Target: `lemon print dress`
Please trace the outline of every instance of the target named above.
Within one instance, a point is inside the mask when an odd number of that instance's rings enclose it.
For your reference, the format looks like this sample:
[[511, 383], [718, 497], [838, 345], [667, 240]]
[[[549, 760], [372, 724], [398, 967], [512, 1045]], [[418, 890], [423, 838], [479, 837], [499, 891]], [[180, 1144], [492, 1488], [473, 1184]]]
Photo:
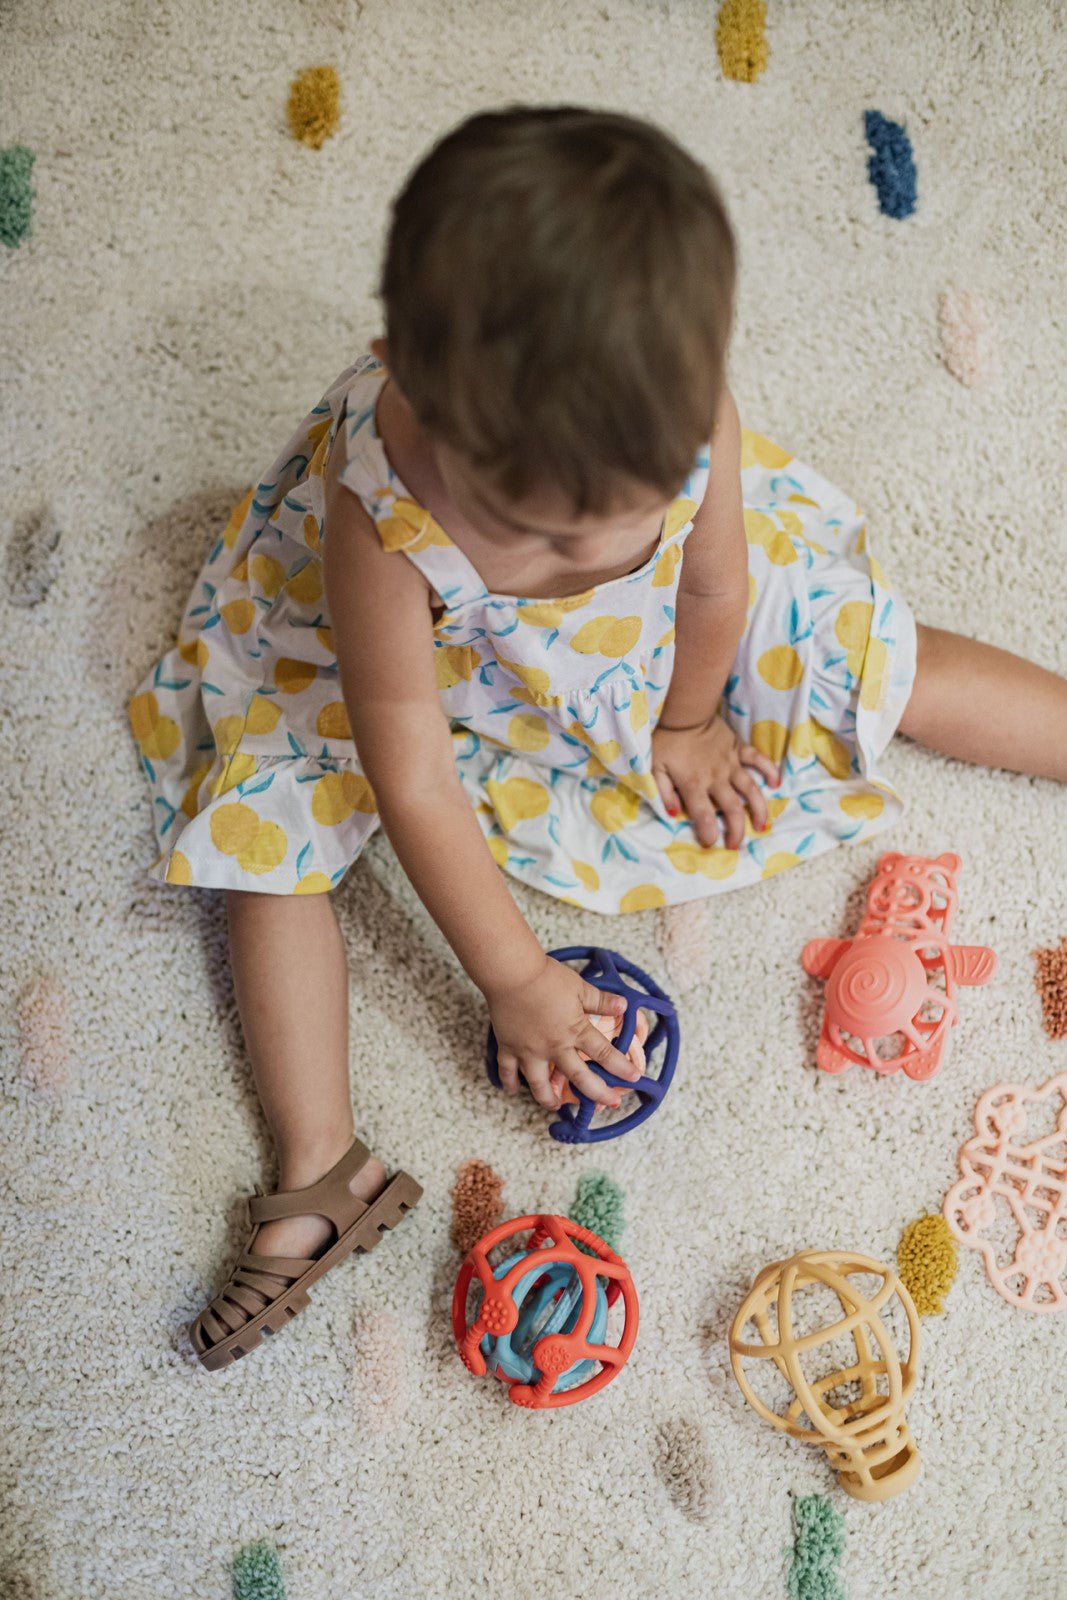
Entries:
[[637, 911], [741, 887], [885, 827], [902, 809], [898, 796], [876, 773], [910, 693], [915, 661], [915, 622], [870, 553], [862, 515], [846, 496], [767, 439], [744, 433], [742, 480], [750, 565], [748, 623], [724, 691], [722, 712], [739, 734], [782, 765], [782, 787], [770, 794], [771, 829], [734, 849], [700, 847], [687, 819], [667, 816], [651, 772], [651, 737], [671, 678], [677, 592], [687, 533], [707, 483], [710, 452], [702, 449], [665, 521], [656, 552], [638, 571], [557, 602], [488, 592], [470, 561], [397, 479], [376, 429], [375, 407], [386, 369], [369, 354], [342, 373], [217, 539], [187, 605], [178, 642], [142, 684], [129, 709], [152, 799], [159, 854], [151, 875], [171, 883], [282, 893], [318, 893], [336, 886], [378, 825], [375, 800], [353, 745], [323, 591], [324, 465], [340, 429], [347, 445], [343, 479], [373, 518], [385, 549], [418, 566], [446, 608], [435, 628], [437, 678], [443, 712], [450, 718], [458, 773], [499, 867], [550, 894], [605, 913]]

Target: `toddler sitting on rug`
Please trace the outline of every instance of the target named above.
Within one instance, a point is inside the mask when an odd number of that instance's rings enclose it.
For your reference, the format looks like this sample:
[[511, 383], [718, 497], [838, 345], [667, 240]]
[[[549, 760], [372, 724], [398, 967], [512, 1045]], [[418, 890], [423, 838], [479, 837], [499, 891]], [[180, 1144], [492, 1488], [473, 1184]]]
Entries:
[[957, 758], [1067, 779], [1067, 682], [1008, 653], [917, 623], [877, 562], [852, 499], [775, 443], [742, 429], [724, 376], [734, 291], [735, 243], [721, 198], [704, 168], [658, 128], [622, 115], [576, 108], [515, 108], [474, 116], [442, 139], [413, 172], [394, 205], [381, 282], [386, 334], [338, 376], [218, 537], [188, 603], [179, 638], [130, 705], [160, 838], [155, 878], [227, 891], [234, 984], [259, 1094], [278, 1150], [279, 1192], [251, 1200], [253, 1231], [229, 1283], [192, 1325], [203, 1365], [218, 1369], [257, 1345], [307, 1304], [307, 1287], [354, 1248], [369, 1249], [422, 1193], [404, 1172], [392, 1178], [354, 1135], [348, 1080], [348, 969], [330, 894], [381, 822], [415, 888], [488, 1004], [506, 1088], [525, 1078], [540, 1105], [556, 1107], [568, 1082], [601, 1104], [618, 1103], [588, 1059], [631, 1081], [639, 1072], [594, 1024], [622, 1007], [543, 952], [497, 869], [573, 904], [611, 914], [664, 906], [741, 887], [885, 827], [902, 809], [878, 764], [897, 730]]

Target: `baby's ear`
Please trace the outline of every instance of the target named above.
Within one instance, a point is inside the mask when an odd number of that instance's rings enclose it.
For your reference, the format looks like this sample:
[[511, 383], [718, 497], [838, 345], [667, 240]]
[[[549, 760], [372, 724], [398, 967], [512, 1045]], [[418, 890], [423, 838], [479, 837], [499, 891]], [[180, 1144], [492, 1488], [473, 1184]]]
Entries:
[[380, 337], [371, 341], [369, 345], [370, 350], [384, 366], [388, 367], [389, 363], [388, 358], [388, 345], [385, 338]]

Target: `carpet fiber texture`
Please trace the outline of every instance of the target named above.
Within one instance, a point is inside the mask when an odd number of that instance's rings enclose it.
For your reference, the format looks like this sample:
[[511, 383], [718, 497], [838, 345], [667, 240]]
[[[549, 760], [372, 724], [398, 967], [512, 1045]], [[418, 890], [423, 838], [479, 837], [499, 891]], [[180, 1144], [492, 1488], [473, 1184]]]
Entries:
[[[274, 1547], [289, 1600], [785, 1596], [793, 1541], [792, 1496], [829, 1492], [846, 1519], [841, 1579], [848, 1596], [1062, 1600], [1067, 1319], [1014, 1311], [989, 1289], [978, 1256], [965, 1251], [943, 1315], [924, 1320], [924, 1366], [909, 1417], [926, 1465], [920, 1485], [880, 1509], [846, 1500], [820, 1456], [762, 1426], [733, 1385], [724, 1340], [730, 1317], [760, 1266], [802, 1247], [854, 1248], [892, 1264], [903, 1226], [940, 1206], [981, 1090], [1006, 1077], [1039, 1084], [1067, 1065], [1066, 1045], [1043, 1031], [1031, 952], [1067, 934], [1067, 799], [1051, 784], [971, 770], [901, 743], [887, 763], [910, 808], [892, 832], [706, 906], [673, 982], [659, 912], [604, 920], [523, 891], [519, 899], [544, 944], [612, 943], [676, 991], [683, 1019], [682, 1065], [665, 1109], [631, 1137], [593, 1151], [553, 1144], [538, 1110], [489, 1091], [481, 1065], [485, 1010], [380, 840], [337, 896], [351, 961], [353, 1096], [363, 1137], [426, 1184], [425, 1203], [370, 1259], [327, 1275], [292, 1330], [225, 1373], [208, 1376], [193, 1360], [184, 1325], [221, 1283], [244, 1236], [243, 1195], [275, 1176], [227, 979], [222, 905], [209, 894], [151, 886], [149, 803], [124, 718], [127, 696], [175, 631], [183, 598], [222, 518], [333, 378], [380, 331], [373, 290], [388, 199], [429, 141], [466, 112], [513, 99], [591, 102], [657, 118], [713, 167], [740, 232], [742, 274], [732, 374], [743, 417], [854, 494], [869, 516], [880, 556], [923, 620], [983, 636], [1066, 672], [1063, 389], [1065, 28], [1056, 0], [771, 0], [768, 69], [754, 84], [724, 80], [715, 50], [715, 6], [686, 0], [15, 0], [3, 7], [1, 143], [35, 151], [33, 226], [0, 260], [4, 336], [2, 782], [0, 1175], [3, 1195], [0, 1430], [0, 1596], [56, 1600], [226, 1600], [236, 1553], [260, 1540]], [[575, 1410], [530, 1416], [466, 1373], [449, 1343], [451, 1191], [459, 1165], [476, 1157], [501, 1175], [508, 1214], [570, 1209], [580, 1175], [604, 1169], [625, 1194], [623, 1249], [642, 1297], [642, 1327], [629, 1368], [602, 1394]], [[823, 994], [799, 966], [805, 938], [851, 932], [879, 851], [962, 854], [959, 938], [999, 952], [996, 981], [965, 993], [952, 1056], [931, 1084], [812, 1069]], [[983, 298], [996, 343], [989, 381], [966, 389], [939, 360], [937, 297], [953, 282]], [[882, 215], [867, 175], [866, 109], [906, 126], [917, 168], [918, 209], [903, 221]], [[338, 69], [342, 120], [319, 150], [293, 140], [285, 116], [292, 79], [319, 64]]]

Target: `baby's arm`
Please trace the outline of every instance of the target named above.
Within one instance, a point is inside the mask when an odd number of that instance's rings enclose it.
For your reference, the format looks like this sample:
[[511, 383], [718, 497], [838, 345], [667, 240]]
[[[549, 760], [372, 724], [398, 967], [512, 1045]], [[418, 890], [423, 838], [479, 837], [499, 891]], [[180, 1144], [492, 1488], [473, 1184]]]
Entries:
[[548, 1078], [551, 1062], [582, 1092], [603, 1103], [617, 1103], [618, 1095], [589, 1070], [578, 1049], [621, 1077], [634, 1078], [635, 1069], [589, 1021], [586, 1012], [614, 1014], [615, 1002], [545, 954], [515, 904], [489, 851], [456, 770], [450, 725], [441, 708], [436, 681], [428, 588], [418, 570], [400, 552], [385, 552], [367, 512], [336, 477], [344, 440], [338, 439], [327, 470], [324, 557], [326, 587], [345, 700], [362, 768], [374, 791], [381, 821], [411, 882], [471, 978], [487, 998], [501, 1053], [502, 1077], [514, 1089], [520, 1069], [542, 1105], [559, 1104]]
[[719, 835], [716, 810], [726, 818], [725, 843], [736, 849], [742, 840], [746, 805], [757, 828], [766, 825], [767, 809], [762, 794], [746, 768], [753, 767], [773, 784], [779, 782], [776, 768], [761, 752], [740, 743], [716, 711], [745, 626], [748, 600], [748, 562], [740, 479], [740, 425], [736, 406], [728, 390], [724, 389], [714, 432], [707, 490], [686, 540], [677, 603], [675, 660], [668, 693], [654, 739], [654, 773], [669, 811], [683, 803], [703, 845], [711, 846]]
[[708, 487], [685, 543], [677, 605], [675, 664], [660, 724], [669, 728], [687, 728], [705, 725], [714, 715], [746, 621], [748, 594], [748, 564], [740, 480], [740, 428], [737, 408], [729, 391], [724, 389], [712, 442]]

